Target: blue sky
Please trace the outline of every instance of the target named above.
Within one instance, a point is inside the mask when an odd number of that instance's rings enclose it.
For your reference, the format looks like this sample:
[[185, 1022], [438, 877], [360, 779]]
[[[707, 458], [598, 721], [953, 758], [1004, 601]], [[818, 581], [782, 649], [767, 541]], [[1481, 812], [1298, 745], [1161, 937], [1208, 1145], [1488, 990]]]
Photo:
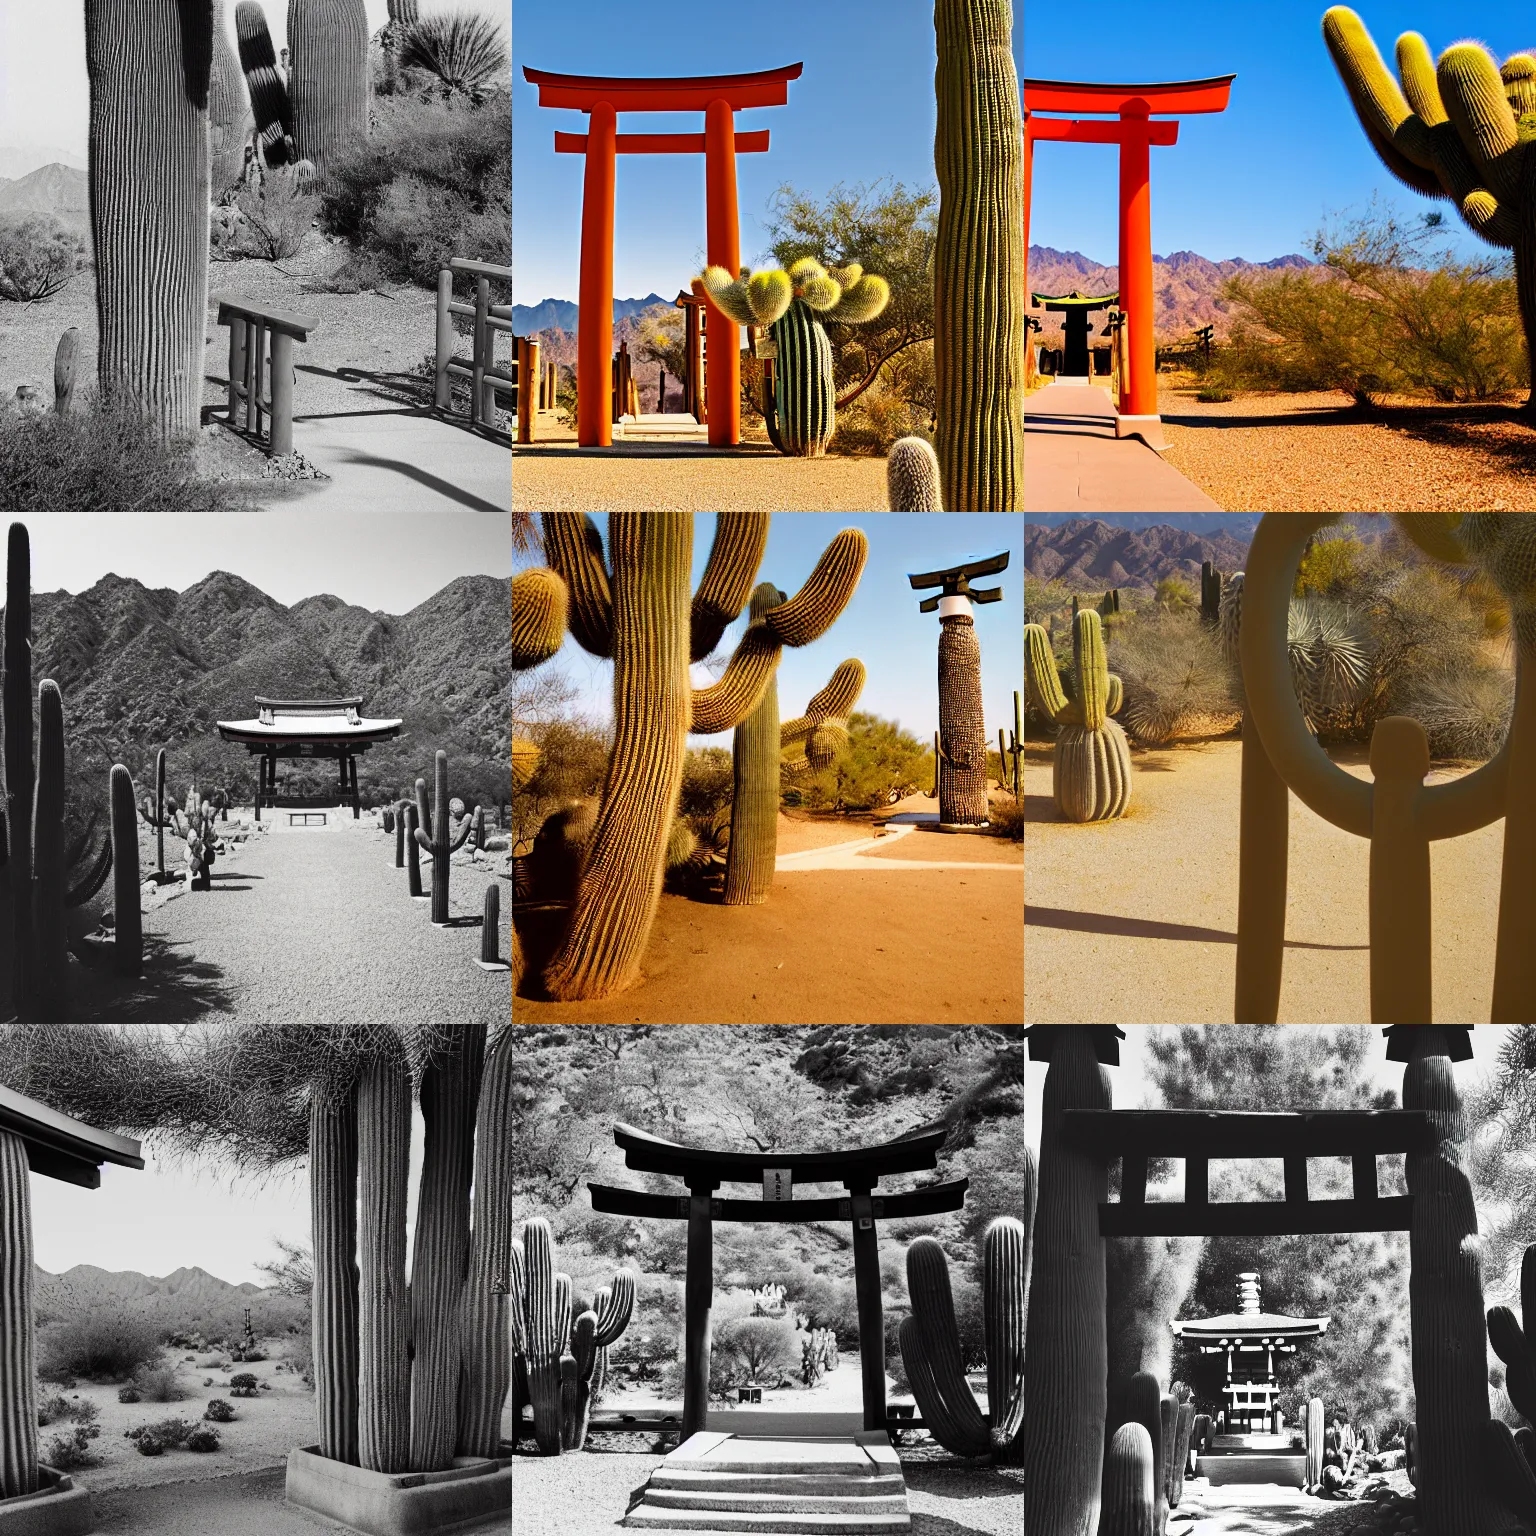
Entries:
[[[938, 617], [917, 611], [922, 595], [910, 589], [906, 576], [1011, 550], [1010, 568], [977, 584], [1002, 587], [1003, 601], [974, 608], [982, 654], [983, 696], [989, 739], [995, 743], [998, 727], [1012, 728], [1012, 692], [1023, 688], [1022, 625], [1023, 517], [1007, 514], [863, 515], [781, 513], [774, 516], [758, 580], [771, 580], [791, 595], [807, 578], [830, 539], [844, 527], [860, 527], [870, 540], [870, 554], [857, 591], [833, 628], [811, 646], [785, 649], [778, 674], [781, 718], [796, 716], [844, 658], [857, 657], [866, 664], [867, 681], [857, 709], [895, 720], [926, 742], [937, 727], [937, 673]], [[550, 666], [563, 671], [582, 694], [573, 707], [606, 722], [612, 718], [612, 664], [588, 654], [570, 638]], [[715, 522], [714, 514], [695, 515], [693, 578], [696, 587], [707, 559]], [[729, 628], [715, 654], [730, 655], [746, 626], [745, 615]], [[690, 739], [690, 746], [731, 746], [730, 733]], [[693, 669], [696, 684], [711, 681], [702, 668]], [[606, 516], [596, 516], [596, 521], [606, 540]], [[538, 562], [534, 558], [513, 556], [519, 566]]]
[[[1091, 32], [1042, 19], [1030, 27], [1023, 48], [1024, 75], [1036, 78], [1150, 82], [1237, 73], [1226, 113], [1184, 118], [1177, 146], [1152, 149], [1153, 250], [1161, 256], [1186, 248], [1214, 260], [1238, 257], [1260, 261], [1304, 250], [1309, 236], [1332, 214], [1364, 207], [1378, 190], [1411, 217], [1435, 207], [1446, 212], [1461, 252], [1489, 255], [1493, 250], [1465, 232], [1449, 203], [1428, 201], [1395, 181], [1367, 143], [1321, 38], [1324, 0], [1270, 0], [1262, 5], [1219, 0], [1182, 0], [1173, 7], [1150, 7], [1142, 0], [1101, 0], [1093, 7]], [[1108, 265], [1116, 256], [1116, 151], [1110, 146], [1041, 144], [1035, 150], [1030, 243], [1078, 251]], [[1475, 7], [1449, 0], [1366, 0], [1355, 5], [1388, 62], [1401, 32], [1419, 30], [1435, 54], [1472, 33], [1500, 58], [1536, 45], [1536, 21], [1528, 8], [1497, 0], [1479, 0]]]
[[[582, 159], [553, 153], [554, 130], [586, 132], [585, 113], [537, 107], [537, 90], [522, 79], [523, 64], [558, 72], [633, 76], [741, 73], [803, 61], [803, 76], [789, 85], [788, 105], [737, 113], [738, 131], [770, 130], [770, 151], [737, 158], [742, 260], [756, 265], [765, 248], [766, 202], [782, 182], [822, 198], [839, 181], [850, 185], [889, 177], [916, 188], [933, 185], [933, 0], [848, 0], [801, 10], [785, 5], [688, 10], [650, 0], [585, 0], [578, 5], [516, 0], [513, 33], [514, 303], [533, 304], [547, 297], [578, 299]], [[700, 269], [705, 251], [703, 156], [621, 156], [616, 185], [614, 296], [673, 295]], [[701, 132], [702, 113], [620, 115], [620, 132]], [[1015, 0], [1014, 57], [1022, 54], [1023, 3]]]

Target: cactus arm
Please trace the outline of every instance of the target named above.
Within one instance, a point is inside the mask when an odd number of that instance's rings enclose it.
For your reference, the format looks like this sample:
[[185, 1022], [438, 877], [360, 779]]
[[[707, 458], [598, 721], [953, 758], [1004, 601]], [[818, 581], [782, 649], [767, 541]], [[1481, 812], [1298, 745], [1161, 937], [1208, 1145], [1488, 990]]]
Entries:
[[1109, 677], [1100, 616], [1093, 609], [1084, 609], [1075, 617], [1073, 638], [1075, 687], [1084, 727], [1090, 730], [1101, 730], [1108, 715]]
[[56, 681], [45, 679], [38, 688], [38, 741], [32, 839], [34, 861], [32, 891], [38, 1013], [43, 1020], [63, 1020], [68, 1010], [65, 922], [65, 879], [63, 839], [65, 755], [62, 697]]
[[512, 641], [514, 670], [526, 670], [552, 657], [563, 643], [569, 610], [569, 592], [563, 579], [555, 572], [546, 568], [533, 568], [515, 574], [512, 583]]
[[985, 1423], [961, 1373], [960, 1382], [975, 1419], [959, 1406], [959, 1399], [945, 1394], [954, 1390], [953, 1377], [941, 1378], [939, 1365], [930, 1352], [926, 1338], [914, 1314], [903, 1320], [899, 1329], [899, 1344], [904, 1365], [923, 1419], [935, 1439], [957, 1456], [978, 1456], [986, 1453], [987, 1436]]
[[1028, 684], [1035, 699], [1043, 711], [1058, 723], [1066, 721], [1070, 706], [1061, 682], [1049, 636], [1043, 626], [1036, 624], [1025, 624]]
[[359, 1273], [357, 1260], [358, 1124], [355, 1092], [327, 1093], [323, 1084], [314, 1083], [310, 1095], [309, 1158], [314, 1274], [312, 1297], [312, 1334], [314, 1341], [316, 1409], [321, 1454], [334, 1461], [358, 1464], [359, 1405]]
[[1481, 179], [1491, 193], [1503, 202], [1519, 198], [1523, 150], [1499, 69], [1487, 51], [1476, 43], [1459, 43], [1447, 49], [1439, 60], [1436, 76], [1445, 110]]
[[582, 647], [598, 657], [613, 657], [613, 610], [610, 577], [604, 561], [601, 535], [590, 517], [584, 514], [551, 512], [541, 514], [545, 549], [552, 568], [564, 579], [569, 592], [569, 630]]
[[114, 836], [109, 832], [104, 838], [102, 846], [93, 865], [81, 879], [66, 892], [65, 907], [75, 908], [92, 899], [100, 889], [113, 866], [114, 854]]
[[1020, 1220], [1001, 1216], [990, 1223], [983, 1238], [983, 1300], [991, 1447], [999, 1455], [1006, 1451], [1022, 1424], [1025, 1310], [1031, 1235]]
[[[925, 1419], [935, 1423], [935, 1437], [958, 1455], [981, 1455], [990, 1445], [986, 1421], [969, 1387], [962, 1364], [946, 1257], [935, 1239], [921, 1237], [914, 1240], [907, 1250], [908, 1287], [912, 1304], [911, 1318], [918, 1334], [918, 1373], [909, 1370], [915, 1393], [919, 1376], [933, 1396], [930, 1403], [919, 1398]], [[905, 1360], [906, 1330], [903, 1326], [902, 1339]], [[930, 1420], [931, 1407], [937, 1416]]]
[[868, 555], [868, 539], [859, 529], [845, 529], [837, 534], [824, 552], [810, 576], [793, 598], [771, 610], [764, 617], [764, 625], [770, 634], [785, 645], [797, 647], [810, 643], [826, 632], [842, 613], [857, 586]]
[[754, 512], [718, 513], [714, 537], [706, 566], [692, 601], [690, 616], [690, 662], [699, 662], [712, 653], [728, 625], [737, 618], [748, 601], [768, 537], [770, 514]]
[[746, 299], [754, 323], [760, 326], [772, 325], [786, 311], [793, 297], [793, 285], [787, 273], [775, 268], [751, 274], [746, 283]]
[[1105, 709], [1106, 715], [1115, 715], [1119, 710], [1123, 702], [1123, 685], [1122, 680], [1118, 675], [1110, 673], [1107, 677], [1108, 688]]
[[614, 1344], [625, 1331], [631, 1320], [635, 1298], [635, 1274], [628, 1270], [620, 1270], [615, 1274], [612, 1286], [598, 1292], [599, 1303], [596, 1307], [596, 1325], [595, 1344], [602, 1349], [606, 1349]]
[[109, 780], [110, 832], [112, 847], [111, 866], [114, 872], [114, 963], [119, 974], [130, 977], [139, 976], [142, 966], [142, 922], [140, 895], [137, 826], [134, 813], [132, 776], [123, 764], [114, 764]]
[[782, 652], [782, 645], [762, 627], [754, 625], [743, 638], [721, 678], [710, 687], [691, 689], [689, 733], [710, 734], [730, 729], [744, 721], [757, 707], [774, 678]]
[[843, 289], [840, 299], [828, 316], [829, 321], [844, 324], [863, 324], [875, 318], [887, 308], [890, 298], [889, 282], [882, 277], [872, 274], [865, 274], [855, 283]]
[[696, 292], [701, 291], [725, 317], [738, 324], [751, 325], [759, 323], [752, 307], [749, 292], [750, 278], [734, 277], [723, 267], [711, 266], [693, 280]]

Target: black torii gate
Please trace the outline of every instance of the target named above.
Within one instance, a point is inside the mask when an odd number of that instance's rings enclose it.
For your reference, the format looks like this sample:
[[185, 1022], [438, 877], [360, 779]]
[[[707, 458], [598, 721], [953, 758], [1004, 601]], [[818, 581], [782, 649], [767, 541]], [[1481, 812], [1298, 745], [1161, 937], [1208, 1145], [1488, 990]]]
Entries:
[[[683, 1441], [704, 1428], [708, 1399], [713, 1271], [712, 1222], [787, 1222], [845, 1220], [852, 1222], [865, 1430], [888, 1428], [885, 1388], [885, 1345], [876, 1220], [937, 1214], [962, 1209], [969, 1180], [963, 1179], [887, 1195], [874, 1195], [875, 1187], [882, 1176], [934, 1169], [947, 1130], [941, 1125], [918, 1127], [900, 1139], [866, 1148], [820, 1153], [734, 1152], [688, 1147], [616, 1122], [613, 1135], [629, 1169], [678, 1176], [688, 1185], [688, 1196], [669, 1196], [589, 1183], [593, 1211], [618, 1215], [689, 1221], [685, 1293]], [[795, 1199], [792, 1193], [794, 1181], [844, 1184], [846, 1197]], [[765, 1188], [763, 1200], [714, 1198], [721, 1183], [759, 1183]]]

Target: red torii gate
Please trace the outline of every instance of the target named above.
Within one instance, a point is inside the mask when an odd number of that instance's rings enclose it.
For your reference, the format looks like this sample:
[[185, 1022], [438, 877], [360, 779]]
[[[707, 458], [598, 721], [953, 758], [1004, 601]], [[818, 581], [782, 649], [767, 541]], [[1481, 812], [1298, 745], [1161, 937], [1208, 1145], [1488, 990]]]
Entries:
[[[1120, 145], [1118, 258], [1120, 309], [1126, 315], [1117, 436], [1139, 435], [1153, 448], [1164, 448], [1157, 403], [1150, 203], [1150, 145], [1168, 146], [1177, 142], [1178, 122], [1150, 120], [1150, 113], [1185, 114], [1221, 112], [1227, 107], [1234, 74], [1195, 81], [1126, 85], [1036, 80], [1024, 80], [1024, 248], [1028, 260], [1032, 147], [1035, 140], [1081, 143], [1111, 143]], [[1040, 112], [1081, 112], [1118, 115], [1118, 121], [1088, 121], [1032, 116]]]
[[[802, 63], [739, 75], [637, 78], [577, 76], [524, 68], [525, 79], [538, 87], [540, 106], [573, 108], [590, 114], [588, 134], [555, 133], [556, 152], [585, 154], [578, 320], [578, 436], [581, 446], [610, 446], [612, 441], [611, 385], [615, 155], [642, 153], [701, 153], [705, 154], [707, 261], [736, 275], [740, 266], [735, 154], [768, 150], [769, 131], [736, 134], [733, 114], [740, 109], [787, 104], [788, 82], [801, 76]], [[708, 430], [710, 444], [729, 447], [739, 442], [740, 328], [711, 304], [717, 318], [709, 326], [711, 391]], [[618, 112], [676, 112], [704, 111], [704, 134], [618, 134], [615, 128]]]

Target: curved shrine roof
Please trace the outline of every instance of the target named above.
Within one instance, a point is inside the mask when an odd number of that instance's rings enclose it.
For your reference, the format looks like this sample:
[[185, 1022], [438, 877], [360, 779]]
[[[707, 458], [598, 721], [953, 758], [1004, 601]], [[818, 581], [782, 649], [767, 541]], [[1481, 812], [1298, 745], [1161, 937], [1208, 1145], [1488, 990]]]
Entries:
[[1174, 1335], [1193, 1342], [1215, 1342], [1231, 1338], [1297, 1339], [1318, 1336], [1325, 1332], [1331, 1319], [1327, 1317], [1302, 1318], [1262, 1313], [1231, 1313], [1204, 1319], [1171, 1321], [1170, 1327]]
[[1024, 79], [1024, 106], [1031, 111], [1119, 113], [1138, 103], [1154, 113], [1206, 113], [1226, 110], [1234, 74], [1189, 81], [1125, 84]]
[[280, 743], [284, 741], [315, 742], [321, 741], [356, 742], [386, 740], [397, 735], [403, 723], [401, 719], [369, 719], [351, 713], [321, 714], [285, 714], [278, 712], [267, 718], [215, 722], [223, 740], [253, 744]]

